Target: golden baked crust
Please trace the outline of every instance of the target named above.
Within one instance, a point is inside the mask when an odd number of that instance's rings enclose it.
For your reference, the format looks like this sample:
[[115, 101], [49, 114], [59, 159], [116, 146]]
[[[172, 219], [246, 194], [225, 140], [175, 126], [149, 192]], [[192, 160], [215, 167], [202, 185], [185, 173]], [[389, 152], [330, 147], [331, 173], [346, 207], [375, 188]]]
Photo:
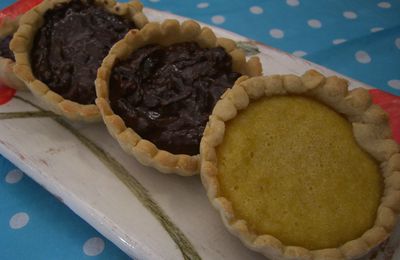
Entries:
[[[0, 56], [0, 82], [8, 86], [17, 90], [27, 90], [27, 88], [23, 82], [16, 76], [13, 70], [15, 63], [13, 60]], [[0, 28], [0, 40], [12, 34], [17, 31], [19, 20], [19, 16], [18, 18], [12, 19], [5, 18]]]
[[212, 31], [212, 30], [206, 27], [201, 28], [199, 24], [193, 21], [186, 21], [181, 24], [175, 20], [165, 20], [162, 24], [156, 23], [149, 23], [141, 30], [132, 30], [120, 41], [115, 44], [99, 69], [95, 84], [97, 96], [96, 103], [99, 108], [108, 129], [111, 134], [120, 144], [126, 152], [135, 156], [141, 163], [155, 168], [164, 173], [173, 173], [185, 176], [190, 176], [198, 173], [198, 155], [192, 156], [181, 154], [177, 155], [163, 150], [159, 150], [152, 142], [143, 139], [132, 129], [127, 127], [121, 117], [115, 114], [110, 107], [108, 90], [111, 71], [116, 61], [127, 57], [135, 50], [146, 45], [155, 43], [167, 46], [176, 43], [188, 41], [195, 41], [202, 47], [210, 47], [222, 46], [232, 58], [232, 66], [234, 71], [239, 72], [244, 75], [253, 76], [261, 75], [261, 65], [258, 58], [253, 57], [246, 61], [244, 53], [236, 47], [235, 43], [231, 40], [223, 38], [217, 38]]
[[[72, 0], [46, 0], [23, 15], [20, 20], [20, 24], [19, 28], [10, 44], [11, 49], [14, 53], [16, 60], [16, 64], [14, 67], [14, 72], [27, 86], [32, 93], [49, 109], [58, 114], [62, 115], [71, 120], [76, 120], [89, 122], [100, 121], [101, 117], [98, 109], [95, 104], [83, 105], [73, 101], [65, 99], [60, 95], [50, 89], [47, 85], [35, 78], [32, 71], [30, 61], [30, 53], [35, 35], [38, 29], [43, 25], [44, 21], [43, 17], [46, 12], [58, 5], [70, 2]], [[110, 12], [124, 17], [133, 21], [140, 29], [147, 23], [147, 19], [142, 12], [142, 5], [139, 1], [134, 1], [127, 3], [119, 3], [113, 0], [95, 0], [95, 4], [103, 7]]]
[[[391, 132], [387, 122], [387, 116], [380, 107], [372, 104], [367, 90], [361, 88], [348, 91], [346, 81], [335, 76], [326, 78], [312, 69], [300, 77], [292, 75], [277, 75], [266, 77], [255, 77], [236, 84], [232, 89], [225, 92], [222, 99], [217, 103], [207, 125], [200, 145], [201, 167], [201, 179], [207, 191], [207, 195], [215, 208], [219, 211], [225, 225], [231, 233], [239, 237], [245, 245], [251, 249], [259, 252], [272, 259], [353, 259], [363, 256], [386, 239], [394, 227], [400, 207], [400, 156], [398, 144], [391, 138]], [[245, 220], [238, 218], [230, 201], [222, 195], [218, 175], [218, 165], [216, 147], [223, 143], [226, 122], [236, 117], [238, 111], [247, 108], [249, 103], [262, 97], [280, 96], [281, 95], [302, 95], [316, 100], [327, 105], [346, 117], [352, 125], [353, 134], [359, 146], [366, 151], [380, 164], [384, 185], [383, 195], [379, 204], [375, 221], [373, 226], [358, 238], [347, 242], [337, 248], [311, 250], [298, 246], [289, 246], [284, 244], [275, 237], [268, 234], [257, 235], [249, 227]]]

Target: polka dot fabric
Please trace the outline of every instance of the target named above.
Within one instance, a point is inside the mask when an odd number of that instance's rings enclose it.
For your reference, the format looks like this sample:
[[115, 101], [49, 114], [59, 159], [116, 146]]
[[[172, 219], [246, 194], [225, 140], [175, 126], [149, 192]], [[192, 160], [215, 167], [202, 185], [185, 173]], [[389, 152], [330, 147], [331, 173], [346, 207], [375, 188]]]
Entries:
[[324, 1], [310, 0], [250, 0], [244, 1], [238, 0], [188, 1], [159, 0], [155, 1], [143, 0], [145, 6], [189, 17], [227, 29], [322, 65], [378, 88], [396, 95], [400, 95], [400, 1], [356, 0], [350, 1], [340, 0], [328, 0]]
[[115, 246], [49, 193], [0, 155], [0, 200], [1, 204], [0, 217], [0, 245], [1, 259], [5, 260], [12, 259], [120, 259], [131, 259]]
[[[189, 17], [224, 28], [317, 63], [396, 95], [400, 95], [400, 1], [352, 0], [354, 1], [334, 0], [319, 1], [315, 0], [230, 0], [197, 1], [193, 0], [178, 1], [168, 0], [142, 0], [145, 6]], [[0, 199], [1, 205], [0, 216], [0, 245], [1, 259], [130, 259], [126, 255], [46, 191], [0, 155]], [[0, 10], [16, 1], [14, 0], [0, 0]]]

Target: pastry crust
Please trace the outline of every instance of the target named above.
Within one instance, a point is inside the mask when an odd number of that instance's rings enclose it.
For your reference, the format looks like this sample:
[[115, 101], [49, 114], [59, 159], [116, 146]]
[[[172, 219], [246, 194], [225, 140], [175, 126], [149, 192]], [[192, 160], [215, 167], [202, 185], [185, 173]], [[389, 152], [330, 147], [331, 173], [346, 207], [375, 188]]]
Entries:
[[[35, 78], [33, 74], [30, 62], [30, 53], [35, 35], [39, 28], [43, 25], [44, 21], [43, 17], [46, 12], [61, 4], [69, 3], [72, 0], [45, 0], [22, 16], [20, 20], [20, 24], [19, 28], [10, 44], [11, 49], [14, 53], [16, 60], [16, 64], [14, 68], [15, 73], [27, 86], [32, 93], [41, 101], [43, 105], [54, 112], [72, 120], [91, 122], [96, 121], [100, 121], [101, 117], [98, 109], [95, 104], [84, 105], [70, 100], [65, 99], [60, 95], [50, 89], [47, 85]], [[143, 6], [140, 2], [134, 1], [127, 3], [119, 3], [113, 0], [95, 0], [94, 3], [99, 6], [102, 6], [111, 13], [121, 16], [133, 21], [137, 27], [142, 28], [148, 21], [142, 11]]]
[[[231, 233], [239, 237], [246, 246], [272, 259], [356, 259], [366, 254], [386, 239], [394, 228], [400, 208], [400, 159], [399, 146], [391, 137], [390, 130], [385, 112], [379, 107], [373, 104], [367, 90], [361, 88], [348, 91], [346, 81], [335, 76], [326, 78], [315, 70], [310, 70], [300, 77], [293, 75], [277, 75], [265, 77], [255, 77], [236, 84], [232, 89], [225, 92], [222, 99], [217, 103], [207, 125], [200, 145], [201, 167], [201, 178], [209, 199], [220, 214], [225, 225]], [[311, 97], [325, 104], [346, 117], [352, 123], [354, 136], [358, 144], [380, 163], [384, 182], [384, 189], [381, 201], [377, 211], [377, 216], [373, 227], [366, 231], [361, 237], [348, 242], [337, 248], [310, 250], [301, 247], [285, 245], [276, 238], [267, 234], [258, 235], [251, 231], [244, 220], [236, 218], [231, 202], [221, 195], [218, 177], [216, 147], [223, 142], [226, 121], [233, 119], [239, 111], [245, 109], [251, 101], [265, 96], [286, 95], [295, 95], [299, 94]]]
[[[27, 90], [26, 86], [15, 74], [13, 70], [14, 68], [15, 62], [11, 59], [0, 56], [0, 83], [4, 84], [9, 87], [18, 90]], [[16, 32], [18, 27], [19, 18], [11, 19], [5, 18], [2, 23], [0, 29], [0, 40]]]
[[134, 50], [149, 44], [159, 44], [165, 46], [180, 42], [191, 41], [197, 42], [202, 47], [206, 47], [210, 48], [219, 46], [223, 47], [232, 58], [232, 66], [234, 71], [239, 72], [244, 75], [253, 76], [261, 75], [262, 70], [260, 62], [257, 57], [252, 57], [247, 62], [243, 52], [236, 47], [235, 43], [231, 40], [223, 38], [217, 38], [212, 31], [212, 30], [206, 27], [201, 28], [199, 24], [191, 20], [183, 22], [182, 24], [175, 20], [165, 20], [162, 24], [156, 23], [149, 23], [141, 30], [132, 30], [120, 41], [115, 44], [99, 69], [95, 84], [97, 96], [96, 103], [99, 108], [105, 123], [112, 136], [117, 139], [121, 146], [126, 152], [135, 156], [139, 162], [145, 165], [151, 166], [164, 173], [173, 173], [184, 176], [189, 176], [198, 174], [199, 168], [199, 155], [192, 156], [183, 154], [173, 154], [163, 150], [159, 150], [152, 142], [143, 139], [132, 129], [127, 127], [121, 117], [117, 115], [113, 112], [109, 103], [109, 96], [108, 91], [111, 71], [116, 61], [127, 58]]

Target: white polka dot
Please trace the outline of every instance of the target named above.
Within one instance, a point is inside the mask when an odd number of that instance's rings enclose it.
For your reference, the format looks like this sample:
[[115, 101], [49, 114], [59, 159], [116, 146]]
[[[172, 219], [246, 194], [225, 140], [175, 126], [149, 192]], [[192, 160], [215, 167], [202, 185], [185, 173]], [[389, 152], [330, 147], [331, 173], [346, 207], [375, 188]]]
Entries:
[[371, 62], [371, 58], [367, 52], [360, 50], [355, 53], [355, 57], [358, 62], [361, 63], [366, 64]]
[[13, 184], [18, 182], [23, 178], [23, 174], [19, 169], [15, 169], [8, 172], [5, 178], [5, 181], [10, 184]]
[[348, 19], [356, 19], [358, 16], [355, 12], [351, 11], [345, 11], [344, 13], [343, 11], [343, 16]]
[[200, 8], [201, 9], [209, 7], [209, 3], [205, 2], [204, 2], [197, 4], [197, 8]]
[[221, 24], [225, 22], [225, 17], [220, 15], [217, 15], [212, 17], [212, 22], [215, 24]]
[[347, 41], [348, 40], [344, 39], [340, 38], [341, 39], [335, 39], [331, 42], [335, 45], [338, 45]]
[[307, 53], [303, 51], [299, 50], [295, 51], [292, 53], [292, 54], [298, 57], [302, 57], [306, 55], [307, 55]]
[[398, 49], [400, 49], [400, 38], [398, 38], [395, 40], [395, 44]]
[[374, 33], [377, 32], [384, 30], [384, 28], [380, 27], [374, 27], [369, 30]]
[[249, 9], [251, 13], [256, 14], [261, 14], [263, 13], [263, 9], [261, 7], [257, 6], [251, 6], [253, 7], [249, 7], [251, 8]]
[[381, 2], [376, 5], [381, 8], [387, 9], [391, 7], [391, 4], [388, 2]]
[[400, 90], [400, 80], [396, 79], [392, 79], [394, 80], [389, 80], [388, 83], [389, 86], [393, 88], [398, 89]]
[[299, 1], [300, 0], [288, 0], [286, 1], [287, 5], [292, 6], [298, 6], [300, 4]]
[[311, 20], [307, 20], [309, 21], [307, 22], [310, 27], [313, 28], [318, 29], [316, 28], [321, 28], [322, 26], [321, 22], [319, 20], [315, 19], [309, 19]]
[[269, 33], [271, 36], [272, 37], [278, 39], [280, 39], [284, 37], [284, 32], [282, 30], [278, 29], [271, 29], [269, 32]]
[[105, 245], [104, 241], [101, 238], [97, 237], [93, 237], [89, 239], [84, 243], [83, 248], [84, 253], [89, 256], [95, 256], [100, 254], [103, 252]]
[[19, 229], [25, 226], [29, 221], [29, 216], [28, 214], [24, 212], [20, 212], [12, 216], [9, 222], [10, 227], [13, 229]]

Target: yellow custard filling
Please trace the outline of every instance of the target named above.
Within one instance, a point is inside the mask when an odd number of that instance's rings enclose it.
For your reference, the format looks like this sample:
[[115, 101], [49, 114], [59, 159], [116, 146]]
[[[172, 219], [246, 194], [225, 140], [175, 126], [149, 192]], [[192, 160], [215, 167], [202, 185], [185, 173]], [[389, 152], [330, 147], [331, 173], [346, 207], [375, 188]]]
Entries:
[[227, 123], [225, 136], [222, 144], [217, 147], [218, 167], [219, 171], [218, 178], [221, 186], [220, 195], [231, 201], [237, 218], [246, 220], [251, 230], [258, 234], [271, 234], [287, 245], [301, 246], [312, 250], [339, 246], [345, 242], [359, 237], [373, 225], [382, 192], [383, 184], [378, 165], [373, 158], [360, 148], [353, 137], [351, 124], [343, 117], [328, 107], [309, 98], [298, 96], [282, 96], [280, 97], [264, 98], [250, 104], [247, 109], [239, 113], [237, 117]]

